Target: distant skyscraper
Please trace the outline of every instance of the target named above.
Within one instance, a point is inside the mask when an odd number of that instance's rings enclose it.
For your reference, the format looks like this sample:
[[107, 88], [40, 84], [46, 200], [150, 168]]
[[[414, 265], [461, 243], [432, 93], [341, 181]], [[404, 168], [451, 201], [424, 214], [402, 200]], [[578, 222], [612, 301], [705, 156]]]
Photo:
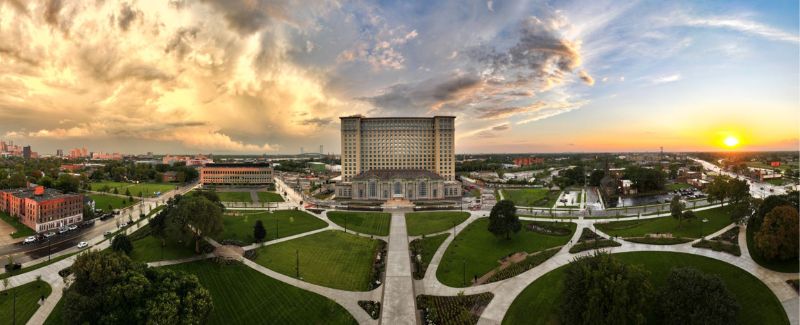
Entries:
[[63, 155], [63, 150], [61, 149], [57, 149], [56, 152], [56, 156], [58, 157], [62, 157]]
[[323, 149], [323, 145], [320, 145], [319, 150], [319, 152], [321, 155], [324, 154]]
[[300, 147], [300, 154], [304, 154], [304, 148], [302, 147]]
[[30, 159], [31, 157], [31, 147], [29, 146], [24, 146], [23, 149], [23, 158], [26, 159]]

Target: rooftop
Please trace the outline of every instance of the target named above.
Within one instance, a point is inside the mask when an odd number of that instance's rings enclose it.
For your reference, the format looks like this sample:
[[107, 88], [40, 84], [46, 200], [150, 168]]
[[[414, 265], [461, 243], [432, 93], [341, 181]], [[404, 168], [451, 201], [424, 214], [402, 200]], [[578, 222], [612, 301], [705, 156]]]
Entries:
[[209, 163], [204, 166], [207, 167], [229, 167], [233, 168], [242, 167], [271, 167], [271, 164], [266, 162], [262, 162], [258, 163]]
[[29, 187], [27, 188], [21, 188], [0, 190], [0, 192], [10, 193], [18, 198], [29, 198], [39, 202], [45, 201], [53, 199], [71, 197], [78, 195], [73, 193], [64, 193], [58, 190], [50, 188], [45, 188], [43, 193], [40, 195], [35, 194], [36, 187]]

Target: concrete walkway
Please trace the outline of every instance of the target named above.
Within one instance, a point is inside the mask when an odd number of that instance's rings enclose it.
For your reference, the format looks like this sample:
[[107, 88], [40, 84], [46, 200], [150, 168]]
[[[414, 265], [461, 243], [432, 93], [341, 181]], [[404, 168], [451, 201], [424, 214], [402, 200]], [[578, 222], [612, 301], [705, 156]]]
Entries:
[[388, 246], [388, 252], [385, 281], [383, 293], [383, 303], [381, 324], [416, 324], [416, 307], [409, 248], [405, 216], [405, 211], [393, 211], [392, 216]]

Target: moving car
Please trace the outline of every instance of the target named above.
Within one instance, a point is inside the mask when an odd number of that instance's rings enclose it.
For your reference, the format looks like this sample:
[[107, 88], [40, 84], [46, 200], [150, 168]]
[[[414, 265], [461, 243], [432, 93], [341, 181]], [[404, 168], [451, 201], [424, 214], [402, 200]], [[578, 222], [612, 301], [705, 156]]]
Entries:
[[77, 230], [78, 228], [78, 226], [74, 224], [72, 226], [71, 224], [68, 228], [68, 230], [72, 231], [73, 230]]
[[32, 236], [27, 236], [23, 242], [23, 244], [27, 244], [34, 243], [36, 241], [36, 237]]
[[77, 246], [77, 248], [81, 249], [84, 248], [88, 247], [88, 243], [84, 241], [81, 241]]

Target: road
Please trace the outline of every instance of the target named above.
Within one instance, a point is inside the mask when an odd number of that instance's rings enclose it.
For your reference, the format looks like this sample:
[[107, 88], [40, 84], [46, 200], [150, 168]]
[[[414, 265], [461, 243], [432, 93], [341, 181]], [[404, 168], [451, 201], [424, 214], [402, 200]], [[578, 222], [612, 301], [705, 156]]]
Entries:
[[746, 180], [750, 186], [750, 194], [755, 198], [764, 198], [771, 195], [781, 195], [787, 193], [785, 187], [777, 186], [767, 183], [755, 181], [741, 175], [722, 170], [720, 167], [709, 162], [699, 159], [690, 157], [690, 159], [701, 164], [706, 170], [711, 170], [720, 174], [734, 178]]
[[50, 243], [46, 242], [40, 242], [33, 244], [24, 245], [19, 243], [0, 246], [0, 265], [6, 265], [8, 260], [7, 256], [12, 255], [15, 263], [22, 263], [39, 258], [64, 250], [76, 247], [79, 242], [83, 241], [103, 235], [107, 231], [114, 231], [118, 229], [118, 224], [129, 220], [129, 216], [137, 219], [142, 211], [146, 214], [150, 211], [158, 206], [163, 204], [169, 199], [178, 194], [183, 194], [200, 185], [194, 183], [172, 191], [163, 194], [155, 198], [148, 198], [133, 206], [121, 210], [119, 214], [113, 218], [103, 221], [96, 219], [95, 225], [73, 231], [63, 234], [58, 234], [51, 238]]

